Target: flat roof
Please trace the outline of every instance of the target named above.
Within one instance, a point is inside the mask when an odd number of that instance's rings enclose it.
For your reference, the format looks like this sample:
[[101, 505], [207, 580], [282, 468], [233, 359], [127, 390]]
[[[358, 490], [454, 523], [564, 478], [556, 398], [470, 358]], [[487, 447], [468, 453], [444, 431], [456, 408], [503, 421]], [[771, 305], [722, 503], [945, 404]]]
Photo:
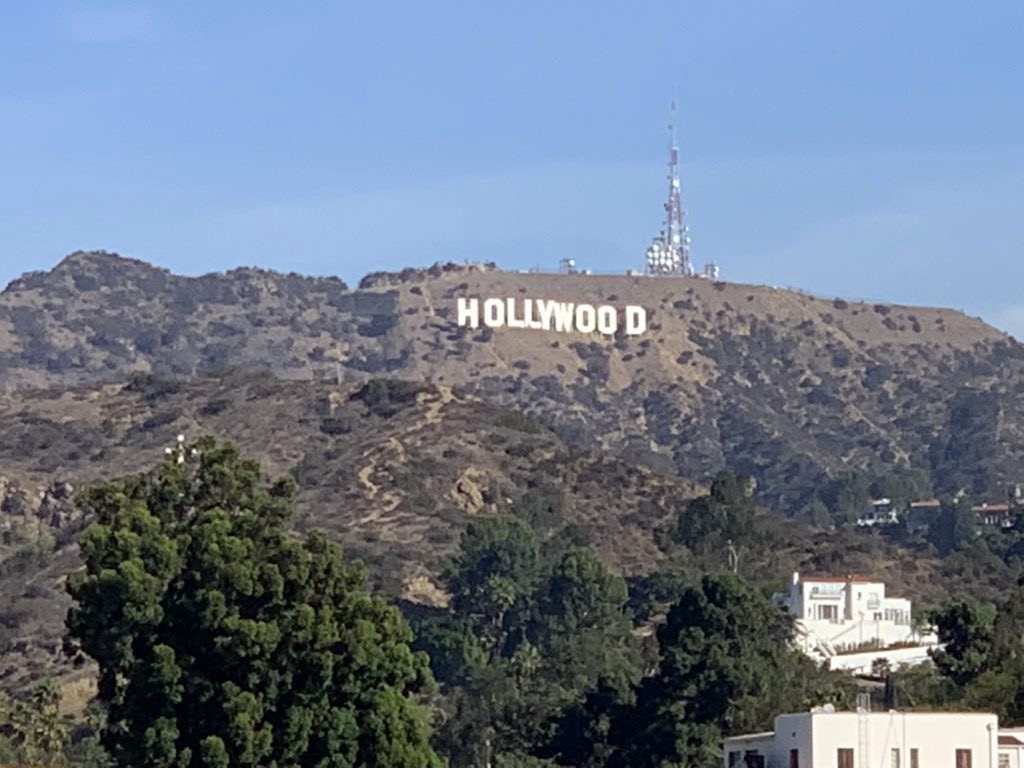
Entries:
[[774, 731], [768, 731], [751, 734], [746, 734], [727, 737], [722, 741], [726, 742], [731, 742], [753, 740], [757, 740], [774, 737]]
[[984, 512], [988, 511], [995, 512], [1005, 512], [1009, 511], [1009, 505], [996, 503], [992, 504], [988, 503], [982, 503], [982, 504], [971, 506], [971, 512]]

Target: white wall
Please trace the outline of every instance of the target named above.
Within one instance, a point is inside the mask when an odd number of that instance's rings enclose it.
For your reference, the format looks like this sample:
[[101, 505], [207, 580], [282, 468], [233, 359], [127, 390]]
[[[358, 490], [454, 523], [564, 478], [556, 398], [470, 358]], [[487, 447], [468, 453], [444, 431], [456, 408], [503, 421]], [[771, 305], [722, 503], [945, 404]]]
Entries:
[[897, 669], [903, 666], [911, 666], [923, 663], [929, 660], [928, 650], [943, 647], [937, 644], [925, 646], [877, 650], [831, 656], [827, 659], [828, 669], [846, 671], [857, 674], [870, 674], [875, 660], [879, 658], [885, 658], [889, 663], [892, 669]]
[[827, 640], [837, 646], [854, 646], [877, 640], [886, 645], [900, 642], [913, 641], [916, 636], [912, 628], [906, 625], [899, 625], [888, 622], [878, 622], [869, 620], [859, 621], [855, 620], [841, 624], [819, 621], [802, 620], [801, 625], [810, 635]]
[[[838, 768], [838, 749], [853, 749], [853, 768], [894, 768], [892, 750], [899, 752], [899, 768], [911, 768], [911, 748], [918, 749], [918, 768], [956, 768], [956, 749], [970, 749], [972, 768], [997, 768], [997, 719], [995, 715], [972, 713], [868, 713], [862, 716], [854, 712], [782, 714], [775, 719], [775, 731], [770, 741], [760, 734], [753, 740], [725, 739], [723, 764], [728, 766], [728, 752], [757, 748], [766, 758], [766, 768], [790, 768], [790, 749], [798, 749], [799, 768]], [[866, 762], [862, 756], [864, 744], [861, 737], [861, 723], [866, 739]]]
[[[997, 719], [995, 715], [971, 713], [871, 713], [867, 715], [867, 763], [861, 763], [859, 728], [860, 715], [855, 713], [810, 714], [814, 745], [811, 763], [801, 762], [801, 768], [814, 766], [836, 768], [838, 747], [853, 748], [855, 768], [893, 768], [892, 749], [898, 750], [900, 768], [911, 768], [911, 748], [917, 748], [919, 768], [955, 768], [956, 749], [972, 750], [972, 768], [997, 768]], [[776, 733], [786, 728], [788, 715], [776, 719]]]

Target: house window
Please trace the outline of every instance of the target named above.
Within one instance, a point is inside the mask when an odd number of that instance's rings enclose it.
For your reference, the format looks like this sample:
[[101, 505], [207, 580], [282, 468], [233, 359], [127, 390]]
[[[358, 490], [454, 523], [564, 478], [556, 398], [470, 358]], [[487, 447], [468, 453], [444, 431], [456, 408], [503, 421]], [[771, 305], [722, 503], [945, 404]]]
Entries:
[[919, 752], [918, 748], [911, 748], [910, 753], [910, 768], [919, 768]]
[[969, 749], [956, 749], [956, 762], [955, 764], [956, 768], [972, 768], [972, 751]]
[[837, 748], [837, 768], [854, 768], [854, 750], [851, 748]]
[[892, 748], [891, 753], [890, 768], [900, 768], [900, 750], [897, 748]]
[[738, 751], [730, 751], [728, 755], [728, 768], [736, 768], [741, 764], [742, 753]]
[[998, 755], [998, 768], [1010, 768], [1010, 758], [1009, 754], [1002, 753]]
[[744, 761], [746, 768], [765, 768], [765, 757], [757, 752], [756, 750], [748, 750], [744, 756]]
[[838, 607], [834, 605], [822, 605], [818, 607], [819, 615], [819, 619], [824, 620], [834, 621], [838, 619]]
[[799, 768], [799, 749], [791, 749], [789, 755], [789, 768]]

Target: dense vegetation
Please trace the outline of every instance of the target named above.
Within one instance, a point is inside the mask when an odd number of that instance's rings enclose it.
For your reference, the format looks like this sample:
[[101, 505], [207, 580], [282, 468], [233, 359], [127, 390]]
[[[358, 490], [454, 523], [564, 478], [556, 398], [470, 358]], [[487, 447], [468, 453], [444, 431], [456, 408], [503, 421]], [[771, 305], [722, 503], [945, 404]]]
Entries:
[[[564, 519], [557, 493], [539, 490], [526, 494], [510, 514], [482, 516], [469, 524], [444, 576], [450, 606], [415, 617], [416, 640], [395, 609], [366, 593], [360, 573], [317, 533], [297, 540], [284, 532], [290, 515], [290, 482], [264, 483], [258, 464], [242, 459], [234, 448], [208, 441], [175, 450], [158, 470], [93, 487], [78, 498], [95, 520], [81, 540], [86, 567], [67, 581], [75, 605], [68, 617], [69, 651], [90, 656], [100, 665], [93, 723], [79, 726], [72, 746], [49, 683], [8, 708], [12, 713], [1, 744], [18, 759], [59, 758], [63, 748], [77, 765], [156, 765], [431, 765], [436, 759], [427, 744], [429, 663], [440, 686], [435, 702], [433, 749], [453, 765], [657, 765], [670, 761], [700, 764], [714, 751], [720, 734], [767, 724], [776, 710], [848, 698], [841, 678], [820, 671], [790, 647], [792, 623], [758, 591], [729, 573], [679, 580], [642, 600], [646, 614], [668, 612], [658, 627], [634, 616], [629, 590], [588, 547], [582, 531]], [[701, 543], [757, 536], [758, 523], [750, 481], [722, 474], [709, 494], [684, 506], [665, 534], [671, 548], [690, 522], [707, 514]]]
[[396, 609], [364, 592], [362, 570], [344, 562], [337, 547], [315, 532], [297, 540], [287, 534], [293, 485], [290, 480], [264, 485], [258, 464], [241, 459], [234, 448], [206, 441], [174, 451], [155, 475], [130, 478], [90, 489], [81, 500], [97, 518], [80, 543], [86, 568], [70, 576], [68, 590], [76, 602], [68, 617], [69, 640], [99, 663], [98, 699], [107, 714], [100, 740], [117, 765], [190, 768], [240, 766], [386, 766], [416, 768], [439, 764], [427, 744], [427, 722], [415, 699], [430, 690], [425, 658], [409, 650], [410, 630]]
[[[470, 521], [442, 576], [449, 603], [442, 609], [409, 608], [410, 627], [396, 609], [367, 592], [362, 573], [319, 534], [296, 538], [286, 532], [291, 510], [292, 482], [266, 483], [257, 463], [242, 458], [234, 447], [207, 440], [174, 450], [157, 470], [92, 487], [77, 502], [94, 521], [80, 541], [86, 567], [69, 578], [68, 651], [93, 657], [99, 664], [98, 694], [85, 722], [60, 717], [57, 687], [46, 681], [18, 699], [0, 699], [0, 759], [62, 762], [90, 768], [106, 765], [198, 766], [309, 765], [478, 766], [708, 766], [718, 764], [721, 736], [769, 728], [775, 714], [829, 702], [849, 706], [856, 690], [850, 677], [823, 671], [793, 648], [793, 621], [767, 598], [774, 580], [743, 580], [744, 554], [780, 535], [777, 520], [756, 507], [752, 479], [721, 472], [705, 494], [682, 504], [662, 526], [663, 569], [628, 581], [613, 574], [590, 547], [586, 531], [565, 518], [560, 494], [548, 488], [533, 488], [505, 514], [483, 514]], [[1024, 585], [998, 605], [960, 599], [937, 609], [933, 617], [946, 648], [929, 666], [894, 673], [879, 664], [877, 693], [888, 706], [995, 710], [1008, 724], [1024, 721]], [[868, 484], [869, 496], [883, 487], [915, 496], [928, 480], [915, 473], [906, 478], [881, 478]], [[822, 496], [845, 499], [863, 480], [846, 478]], [[366, 390], [374, 403], [391, 402], [393, 395]], [[965, 547], [983, 547], [986, 538], [974, 535]]]

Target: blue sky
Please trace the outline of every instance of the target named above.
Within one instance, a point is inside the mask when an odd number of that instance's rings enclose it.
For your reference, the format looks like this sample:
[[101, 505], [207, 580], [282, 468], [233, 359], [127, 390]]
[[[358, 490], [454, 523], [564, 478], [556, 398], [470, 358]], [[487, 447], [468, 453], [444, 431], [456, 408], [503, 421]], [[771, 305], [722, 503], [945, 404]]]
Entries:
[[508, 268], [553, 267], [563, 255], [598, 271], [638, 267], [647, 243], [661, 226], [667, 103], [678, 100], [684, 193], [697, 262], [717, 260], [726, 279], [803, 288], [820, 294], [953, 306], [1024, 336], [1024, 2], [869, 2], [516, 2], [264, 2], [64, 3], [7, 3], [0, 13], [0, 285], [26, 270], [49, 268], [70, 250], [103, 248], [191, 274], [247, 265], [356, 279], [368, 271], [465, 259], [491, 259]]

